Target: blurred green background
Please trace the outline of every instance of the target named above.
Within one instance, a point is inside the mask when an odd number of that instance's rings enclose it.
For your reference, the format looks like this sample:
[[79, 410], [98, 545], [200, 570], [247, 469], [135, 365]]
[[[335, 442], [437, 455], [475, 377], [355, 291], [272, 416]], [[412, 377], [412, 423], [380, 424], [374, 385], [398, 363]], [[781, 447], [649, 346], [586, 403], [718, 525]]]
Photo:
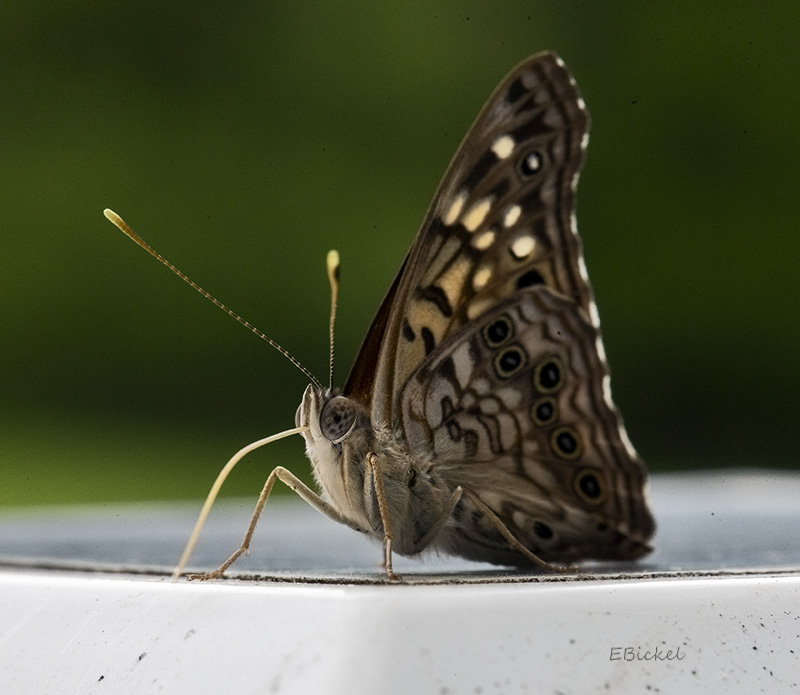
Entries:
[[[800, 113], [800, 6], [795, 2], [560, 3], [542, 2], [233, 2], [48, 2], [7, 0], [0, 9], [0, 332], [0, 505], [201, 497], [228, 456], [250, 441], [291, 426], [306, 380], [288, 362], [180, 282], [112, 227], [101, 214], [108, 205], [184, 272], [284, 345], [324, 381], [327, 367], [328, 292], [323, 256], [333, 246], [343, 255], [336, 372], [341, 384], [357, 347], [411, 240], [454, 149], [495, 84], [521, 59], [544, 48], [557, 50], [574, 72], [594, 120], [577, 217], [601, 314], [615, 393], [632, 438], [653, 471], [730, 466], [798, 467], [793, 441], [800, 381], [798, 304]], [[256, 497], [268, 470], [279, 463], [307, 473], [301, 440], [296, 438], [266, 447], [241, 464], [224, 490]]]

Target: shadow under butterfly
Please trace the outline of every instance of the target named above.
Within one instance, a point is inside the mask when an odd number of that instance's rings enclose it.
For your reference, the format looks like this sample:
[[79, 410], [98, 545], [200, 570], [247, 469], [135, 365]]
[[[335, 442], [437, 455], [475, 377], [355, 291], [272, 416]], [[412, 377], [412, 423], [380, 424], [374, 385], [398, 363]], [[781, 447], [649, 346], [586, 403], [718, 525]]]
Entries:
[[[217, 578], [248, 548], [259, 516], [277, 478], [330, 518], [383, 542], [386, 577], [393, 580], [392, 552], [408, 556], [431, 550], [495, 564], [560, 571], [575, 569], [553, 564], [595, 560], [634, 560], [648, 553], [655, 525], [646, 500], [646, 469], [629, 441], [611, 397], [609, 373], [575, 219], [575, 191], [587, 144], [589, 116], [572, 76], [556, 53], [535, 54], [514, 68], [493, 92], [455, 154], [407, 256], [374, 319], [342, 390], [326, 387], [278, 345], [195, 284], [151, 248], [112, 211], [105, 214], [130, 237], [213, 302], [286, 355], [311, 381], [298, 408], [295, 428], [245, 447], [222, 469], [173, 577], [181, 574], [222, 481], [239, 459], [253, 449], [288, 434], [302, 434], [322, 497], [281, 466], [273, 470], [265, 484], [241, 547], [216, 571], [192, 578]], [[327, 263], [332, 287], [331, 342], [338, 284], [338, 256], [331, 254]]]

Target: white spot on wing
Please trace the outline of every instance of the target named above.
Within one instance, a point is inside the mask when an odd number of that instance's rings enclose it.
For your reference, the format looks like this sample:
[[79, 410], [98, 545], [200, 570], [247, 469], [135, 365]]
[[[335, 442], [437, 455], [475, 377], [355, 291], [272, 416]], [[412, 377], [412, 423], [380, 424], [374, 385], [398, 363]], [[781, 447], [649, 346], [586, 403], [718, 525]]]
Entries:
[[581, 143], [581, 149], [586, 150], [588, 145], [589, 139], [589, 133], [585, 132], [582, 138]]
[[466, 192], [462, 192], [455, 198], [443, 219], [445, 225], [449, 226], [455, 223], [460, 214], [467, 197]]
[[591, 322], [594, 327], [597, 328], [600, 326], [600, 319], [598, 309], [595, 301], [592, 299], [589, 303], [589, 310]]
[[486, 197], [474, 204], [464, 216], [462, 223], [468, 231], [473, 232], [482, 224], [491, 207], [492, 201], [491, 197]]
[[536, 244], [535, 239], [530, 235], [524, 235], [516, 238], [511, 244], [510, 249], [513, 256], [518, 260], [523, 260], [530, 256], [534, 249]]
[[[617, 415], [618, 423], [618, 429], [621, 441], [631, 459], [639, 456], [638, 455], [621, 421]], [[612, 398], [610, 383], [610, 376], [605, 373], [602, 383], [602, 387], [604, 399], [609, 408], [616, 411]]]
[[628, 454], [632, 458], [639, 457], [624, 427], [620, 421], [619, 425], [619, 429], [620, 437], [625, 448]]
[[492, 230], [487, 230], [480, 233], [472, 239], [472, 246], [477, 249], [482, 251], [488, 249], [493, 243], [495, 239], [495, 232]]
[[607, 359], [602, 339], [598, 336], [595, 342], [595, 348], [598, 355], [600, 359], [603, 364], [607, 364]]
[[607, 373], [603, 377], [602, 384], [603, 396], [606, 403], [610, 408], [614, 408], [611, 392], [610, 381], [610, 377]]
[[476, 291], [483, 289], [488, 282], [492, 274], [492, 269], [488, 266], [482, 266], [478, 268], [473, 276], [473, 286]]
[[511, 136], [506, 134], [499, 137], [492, 144], [491, 149], [499, 159], [506, 159], [513, 151], [515, 145], [515, 141]]
[[521, 205], [512, 205], [506, 212], [504, 218], [503, 223], [506, 228], [513, 226], [518, 220], [521, 214], [522, 210]]
[[582, 110], [586, 110], [586, 105], [584, 100], [582, 97], [578, 97], [577, 102], [578, 107]]
[[578, 267], [580, 275], [583, 281], [588, 284], [589, 281], [587, 268], [585, 262], [583, 255], [582, 254], [578, 256]]

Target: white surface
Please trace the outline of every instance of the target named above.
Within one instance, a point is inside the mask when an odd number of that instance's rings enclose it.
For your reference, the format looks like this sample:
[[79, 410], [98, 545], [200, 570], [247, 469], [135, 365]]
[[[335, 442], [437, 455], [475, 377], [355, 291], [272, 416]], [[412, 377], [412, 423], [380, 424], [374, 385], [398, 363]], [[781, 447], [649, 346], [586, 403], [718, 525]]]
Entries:
[[[574, 583], [389, 586], [334, 586], [248, 583], [172, 584], [167, 581], [22, 573], [0, 576], [3, 605], [0, 663], [0, 691], [4, 693], [356, 693], [506, 694], [511, 693], [791, 693], [800, 688], [798, 663], [800, 583], [798, 577], [610, 581]], [[681, 658], [670, 661], [610, 660], [614, 647], [636, 651], [680, 649]]]
[[[237, 566], [239, 579], [210, 583], [169, 583], [166, 578], [194, 521], [199, 505], [145, 505], [21, 511], [0, 516], [0, 693], [322, 693], [417, 693], [485, 695], [516, 693], [800, 693], [800, 475], [725, 472], [711, 475], [655, 476], [651, 492], [659, 528], [654, 555], [635, 565], [588, 566], [579, 576], [530, 575], [452, 559], [397, 560], [407, 584], [385, 585], [379, 569], [380, 548], [302, 505], [271, 504], [257, 532], [252, 556]], [[232, 502], [214, 510], [194, 565], [212, 569], [239, 543], [253, 502]], [[662, 657], [672, 650], [673, 660], [636, 659], [657, 649]]]

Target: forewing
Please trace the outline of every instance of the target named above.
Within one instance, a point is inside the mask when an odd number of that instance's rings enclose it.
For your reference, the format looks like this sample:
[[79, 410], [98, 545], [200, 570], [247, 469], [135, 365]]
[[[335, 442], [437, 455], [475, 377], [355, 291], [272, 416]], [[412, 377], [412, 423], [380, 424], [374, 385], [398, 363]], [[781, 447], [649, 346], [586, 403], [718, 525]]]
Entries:
[[462, 326], [520, 290], [540, 284], [572, 299], [587, 318], [595, 311], [574, 224], [574, 192], [587, 140], [588, 116], [572, 77], [555, 53], [541, 53], [519, 64], [494, 91], [460, 146], [443, 179], [393, 288], [379, 311], [345, 387], [345, 392], [371, 406], [373, 421], [377, 426], [396, 423], [398, 395], [410, 376], [432, 351]]

